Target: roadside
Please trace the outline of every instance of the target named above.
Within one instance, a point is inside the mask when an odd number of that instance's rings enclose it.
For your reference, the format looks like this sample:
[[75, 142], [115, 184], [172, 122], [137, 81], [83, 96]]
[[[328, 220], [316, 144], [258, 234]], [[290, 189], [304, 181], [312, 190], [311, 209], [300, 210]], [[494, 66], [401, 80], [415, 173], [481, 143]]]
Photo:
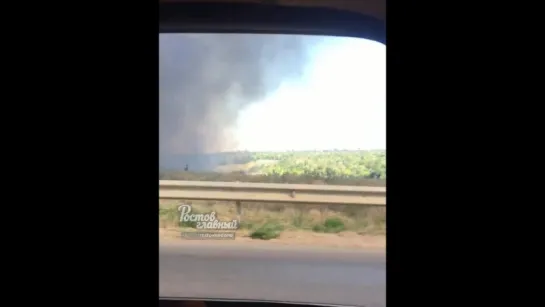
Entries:
[[353, 232], [343, 232], [336, 234], [315, 233], [306, 231], [288, 231], [282, 232], [278, 238], [267, 240], [258, 240], [250, 238], [247, 231], [237, 231], [235, 240], [207, 240], [191, 240], [183, 239], [180, 234], [181, 229], [171, 229], [159, 228], [159, 235], [160, 242], [165, 243], [196, 244], [244, 245], [261, 246], [288, 246], [341, 248], [346, 249], [374, 249], [383, 250], [386, 245], [386, 237], [382, 235], [370, 236], [359, 235]]
[[[386, 236], [386, 207], [380, 207], [327, 205], [307, 205], [256, 203], [242, 203], [242, 212], [238, 211], [236, 205], [231, 202], [194, 201], [189, 202], [192, 214], [203, 214], [214, 212], [219, 221], [238, 221], [235, 240], [213, 240], [222, 244], [255, 244], [301, 246], [317, 246], [343, 248], [385, 248]], [[181, 231], [190, 232], [197, 231], [196, 222], [180, 222], [179, 201], [160, 201], [159, 208], [159, 235], [162, 241], [192, 241], [181, 237]]]

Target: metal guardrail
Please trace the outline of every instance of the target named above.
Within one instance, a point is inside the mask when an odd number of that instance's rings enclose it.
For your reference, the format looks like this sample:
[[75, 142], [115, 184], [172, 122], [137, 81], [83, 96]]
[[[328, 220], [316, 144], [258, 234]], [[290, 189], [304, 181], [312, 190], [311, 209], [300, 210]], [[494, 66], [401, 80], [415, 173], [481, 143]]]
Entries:
[[235, 201], [240, 202], [262, 202], [283, 203], [349, 205], [365, 205], [386, 206], [386, 187], [344, 186], [320, 185], [286, 184], [227, 182], [181, 181], [159, 180], [159, 199], [202, 200]]

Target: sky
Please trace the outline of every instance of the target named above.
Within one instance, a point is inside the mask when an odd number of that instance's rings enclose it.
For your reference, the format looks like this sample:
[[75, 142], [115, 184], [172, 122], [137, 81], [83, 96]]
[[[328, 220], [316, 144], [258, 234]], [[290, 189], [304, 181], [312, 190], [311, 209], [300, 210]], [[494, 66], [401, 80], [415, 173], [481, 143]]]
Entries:
[[311, 51], [311, 55], [302, 78], [285, 82], [274, 92], [262, 100], [252, 104], [240, 111], [233, 132], [238, 142], [238, 150], [261, 151], [345, 149], [386, 149], [386, 46], [377, 42], [356, 38], [329, 37]]

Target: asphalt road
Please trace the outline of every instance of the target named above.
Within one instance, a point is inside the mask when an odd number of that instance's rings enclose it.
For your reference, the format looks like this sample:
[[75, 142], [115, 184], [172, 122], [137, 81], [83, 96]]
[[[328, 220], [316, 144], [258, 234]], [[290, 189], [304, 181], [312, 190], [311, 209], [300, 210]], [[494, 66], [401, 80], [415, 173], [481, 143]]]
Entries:
[[270, 300], [375, 307], [386, 307], [386, 262], [384, 252], [340, 251], [341, 250], [282, 247], [251, 247], [247, 245], [199, 244], [160, 244], [160, 297], [189, 297]]

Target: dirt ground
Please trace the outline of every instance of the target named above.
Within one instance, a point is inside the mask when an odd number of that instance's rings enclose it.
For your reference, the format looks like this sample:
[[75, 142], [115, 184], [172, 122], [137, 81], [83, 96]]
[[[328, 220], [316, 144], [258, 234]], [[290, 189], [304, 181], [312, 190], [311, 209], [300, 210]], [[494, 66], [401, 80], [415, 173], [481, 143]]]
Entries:
[[[356, 249], [367, 249], [371, 248], [384, 249], [386, 245], [386, 236], [368, 236], [360, 235], [354, 232], [343, 232], [336, 234], [317, 233], [304, 231], [284, 231], [278, 239], [265, 240], [253, 239], [249, 237], [247, 232], [243, 231], [237, 231], [235, 240], [221, 240], [222, 244], [234, 244], [232, 243], [271, 245], [309, 246], [322, 247], [330, 247]], [[181, 238], [179, 229], [169, 229], [159, 228], [159, 235], [160, 241], [196, 241]]]

